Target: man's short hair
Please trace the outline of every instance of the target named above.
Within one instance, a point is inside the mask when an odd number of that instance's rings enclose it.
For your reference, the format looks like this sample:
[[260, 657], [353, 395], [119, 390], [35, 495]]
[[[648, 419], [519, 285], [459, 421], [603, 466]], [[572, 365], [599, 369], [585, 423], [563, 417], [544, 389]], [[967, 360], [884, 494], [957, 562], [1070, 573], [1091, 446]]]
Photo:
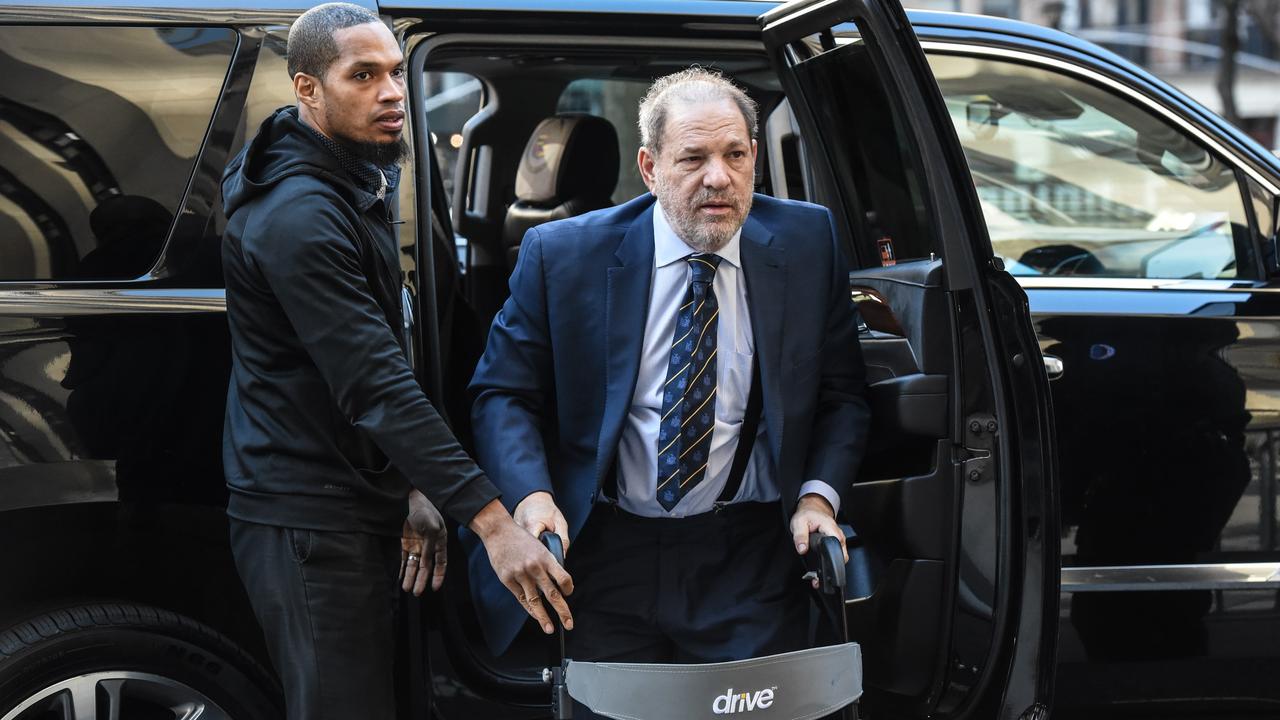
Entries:
[[672, 103], [689, 104], [727, 100], [733, 101], [741, 112], [751, 140], [758, 139], [758, 106], [741, 88], [717, 71], [695, 66], [657, 79], [651, 86], [640, 103], [638, 122], [642, 146], [655, 155], [660, 154], [667, 120]]
[[287, 43], [287, 67], [291, 79], [300, 72], [323, 80], [326, 72], [339, 56], [340, 52], [333, 35], [338, 31], [347, 28], [370, 23], [381, 23], [380, 18], [368, 9], [351, 3], [335, 2], [320, 5], [310, 9], [297, 18], [290, 28]]

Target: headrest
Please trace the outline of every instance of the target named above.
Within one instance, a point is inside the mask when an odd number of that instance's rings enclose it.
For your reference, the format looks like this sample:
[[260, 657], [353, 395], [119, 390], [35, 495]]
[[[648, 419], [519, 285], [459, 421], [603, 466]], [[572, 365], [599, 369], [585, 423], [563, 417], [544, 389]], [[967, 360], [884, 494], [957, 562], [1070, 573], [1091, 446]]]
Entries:
[[524, 150], [516, 180], [515, 192], [518, 200], [533, 203], [560, 203], [569, 198], [582, 196], [608, 198], [616, 186], [619, 165], [618, 142], [616, 131], [608, 120], [595, 116], [580, 114], [559, 114], [542, 121], [532, 134]]

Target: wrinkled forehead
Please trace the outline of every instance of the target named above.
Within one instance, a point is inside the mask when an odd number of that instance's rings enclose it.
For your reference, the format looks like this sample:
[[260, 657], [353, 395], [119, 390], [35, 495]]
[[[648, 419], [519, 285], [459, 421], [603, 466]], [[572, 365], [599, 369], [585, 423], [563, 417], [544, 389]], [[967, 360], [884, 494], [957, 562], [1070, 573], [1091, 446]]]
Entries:
[[673, 102], [669, 108], [665, 129], [666, 143], [675, 148], [690, 145], [702, 146], [707, 145], [725, 146], [730, 145], [750, 145], [750, 136], [745, 119], [737, 105], [729, 98], [713, 100], [702, 100], [690, 102]]

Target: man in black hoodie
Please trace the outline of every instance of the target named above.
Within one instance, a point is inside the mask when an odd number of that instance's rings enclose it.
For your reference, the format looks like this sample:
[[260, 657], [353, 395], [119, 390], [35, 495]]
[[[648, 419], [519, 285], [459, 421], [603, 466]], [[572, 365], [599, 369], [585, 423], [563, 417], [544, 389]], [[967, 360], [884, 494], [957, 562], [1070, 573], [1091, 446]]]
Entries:
[[543, 592], [568, 628], [573, 623], [562, 596], [572, 592], [572, 581], [533, 537], [516, 525], [497, 499], [498, 492], [457, 443], [416, 382], [397, 329], [402, 316], [398, 249], [388, 202], [399, 178], [398, 162], [404, 154], [404, 60], [393, 35], [376, 15], [358, 6], [335, 2], [312, 9], [295, 21], [288, 40], [289, 68], [299, 104], [276, 111], [227, 170], [222, 184], [228, 223], [222, 247], [233, 358], [225, 424], [224, 453], [233, 554], [284, 687], [289, 719], [389, 719], [396, 716], [392, 674], [397, 578], [420, 594], [429, 574], [436, 589], [443, 579], [445, 530], [437, 508], [477, 532], [504, 584], [548, 633], [553, 628], [538, 595]]

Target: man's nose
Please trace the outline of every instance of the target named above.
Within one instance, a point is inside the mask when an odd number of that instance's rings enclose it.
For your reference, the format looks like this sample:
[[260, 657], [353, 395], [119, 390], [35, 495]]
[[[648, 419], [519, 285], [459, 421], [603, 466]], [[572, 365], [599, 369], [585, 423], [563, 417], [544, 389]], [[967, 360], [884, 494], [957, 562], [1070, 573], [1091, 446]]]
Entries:
[[711, 158], [706, 167], [703, 177], [703, 186], [714, 189], [723, 189], [730, 186], [731, 180], [727, 167], [722, 158]]
[[402, 102], [405, 96], [403, 85], [400, 80], [393, 76], [387, 76], [379, 89], [378, 100], [383, 103]]

